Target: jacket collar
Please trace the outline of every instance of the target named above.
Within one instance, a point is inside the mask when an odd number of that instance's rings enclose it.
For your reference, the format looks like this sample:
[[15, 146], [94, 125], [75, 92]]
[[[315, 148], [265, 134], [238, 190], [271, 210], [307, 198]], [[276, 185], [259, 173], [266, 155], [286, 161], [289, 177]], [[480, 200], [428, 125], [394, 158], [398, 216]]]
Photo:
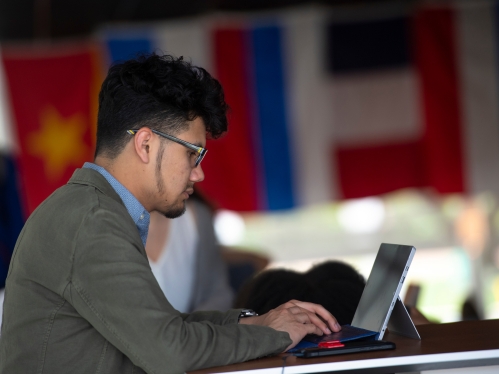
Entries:
[[86, 185], [94, 187], [104, 194], [110, 197], [124, 205], [120, 197], [109, 183], [104, 176], [103, 176], [98, 172], [92, 169], [88, 168], [77, 168], [74, 172], [67, 184], [75, 184]]

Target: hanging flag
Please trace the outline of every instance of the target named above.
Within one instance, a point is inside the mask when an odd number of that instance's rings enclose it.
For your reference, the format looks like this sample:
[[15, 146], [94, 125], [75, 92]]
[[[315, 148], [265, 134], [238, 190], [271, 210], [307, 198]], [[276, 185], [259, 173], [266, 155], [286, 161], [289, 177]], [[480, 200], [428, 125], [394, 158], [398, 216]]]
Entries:
[[[131, 45], [140, 38], [145, 49], [181, 55], [211, 72], [224, 86], [227, 101], [230, 106], [228, 134], [223, 139], [207, 142], [209, 153], [202, 165], [206, 176], [200, 187], [222, 207], [240, 211], [277, 210], [322, 203], [336, 199], [355, 198], [383, 194], [405, 188], [424, 188], [440, 193], [472, 193], [486, 191], [499, 192], [499, 157], [497, 51], [499, 30], [495, 2], [469, 2], [434, 6], [428, 5], [415, 8], [395, 8], [390, 11], [357, 12], [353, 10], [330, 13], [321, 8], [306, 7], [272, 13], [194, 18], [129, 30], [113, 29], [108, 46], [114, 56], [112, 39], [121, 39], [120, 45]], [[135, 31], [142, 37], [131, 37]]]
[[26, 47], [27, 46], [7, 47], [2, 48], [2, 62], [4, 67], [13, 120], [19, 145], [20, 170], [25, 188], [27, 213], [29, 214], [56, 189], [66, 183], [71, 176], [75, 168], [80, 167], [84, 162], [93, 160], [95, 126], [96, 124], [97, 89], [101, 75], [96, 49], [93, 45], [65, 45]]
[[494, 5], [489, 3], [455, 6], [424, 7], [403, 16], [376, 19], [359, 22], [331, 22], [328, 26], [328, 66], [332, 76], [334, 117], [337, 122], [333, 144], [333, 159], [337, 164], [341, 198], [353, 198], [385, 193], [408, 187], [426, 187], [440, 193], [469, 193], [485, 191], [499, 191], [499, 176], [489, 171], [499, 167], [499, 151], [497, 111], [497, 65], [495, 60], [496, 38]]
[[333, 160], [337, 164], [340, 196], [347, 198], [361, 197], [394, 191], [401, 188], [414, 187], [424, 187], [428, 185], [425, 173], [419, 100], [417, 88], [416, 70], [413, 64], [411, 18], [405, 14], [395, 16], [353, 21], [331, 21], [327, 26], [327, 66], [332, 78], [332, 89], [333, 123], [338, 124], [334, 127], [332, 141]]

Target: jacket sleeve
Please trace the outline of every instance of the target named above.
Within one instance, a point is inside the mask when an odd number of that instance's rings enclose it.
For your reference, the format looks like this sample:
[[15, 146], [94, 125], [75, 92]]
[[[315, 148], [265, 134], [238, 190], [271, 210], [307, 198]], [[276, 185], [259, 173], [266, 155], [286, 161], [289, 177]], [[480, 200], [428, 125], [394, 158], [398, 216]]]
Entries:
[[200, 312], [189, 315], [183, 315], [171, 306], [162, 292], [150, 269], [140, 237], [131, 219], [111, 209], [94, 208], [84, 219], [78, 232], [70, 280], [64, 296], [82, 316], [111, 343], [124, 353], [135, 364], [148, 373], [159, 373], [167, 370], [174, 373], [239, 362], [283, 351], [291, 342], [288, 334], [267, 327], [242, 325], [235, 323], [237, 311], [233, 310], [226, 313]]

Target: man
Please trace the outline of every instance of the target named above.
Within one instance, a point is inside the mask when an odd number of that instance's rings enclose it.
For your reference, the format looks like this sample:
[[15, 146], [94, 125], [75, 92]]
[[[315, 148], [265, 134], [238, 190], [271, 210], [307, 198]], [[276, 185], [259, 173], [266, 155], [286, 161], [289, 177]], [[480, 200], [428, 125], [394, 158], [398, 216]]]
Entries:
[[174, 57], [154, 55], [112, 66], [100, 92], [95, 163], [76, 170], [69, 182], [51, 195], [29, 218], [18, 239], [7, 278], [0, 352], [0, 373], [180, 373], [190, 370], [242, 361], [292, 348], [307, 333], [321, 334], [339, 330], [336, 320], [322, 307], [314, 304], [291, 301], [262, 316], [252, 316], [239, 310], [182, 314], [173, 308], [163, 294], [150, 269], [144, 248], [147, 237], [149, 212], [157, 211], [172, 219], [182, 214], [194, 184], [204, 179], [200, 163], [205, 154], [206, 133], [215, 138], [227, 130], [226, 107], [221, 86], [204, 70]]

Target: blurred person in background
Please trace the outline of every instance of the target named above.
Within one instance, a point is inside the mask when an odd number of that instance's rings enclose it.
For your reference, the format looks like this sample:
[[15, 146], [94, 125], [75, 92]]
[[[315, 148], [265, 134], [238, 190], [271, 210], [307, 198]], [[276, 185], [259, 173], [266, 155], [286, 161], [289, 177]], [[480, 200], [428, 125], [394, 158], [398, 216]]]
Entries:
[[221, 249], [216, 240], [213, 224], [213, 213], [211, 207], [204, 197], [195, 190], [186, 204], [186, 210], [183, 215], [175, 219], [170, 219], [157, 212], [152, 212], [150, 222], [148, 236], [145, 249], [151, 266], [152, 271], [165, 295], [174, 308], [182, 312], [187, 313], [199, 310], [219, 310], [224, 311], [231, 308], [234, 296], [234, 292], [229, 284], [227, 265], [222, 257]]
[[353, 267], [345, 263], [337, 261], [327, 261], [316, 265], [304, 273], [283, 269], [272, 269], [263, 271], [246, 283], [238, 294], [235, 303], [236, 308], [245, 305], [259, 313], [266, 313], [282, 304], [282, 300], [297, 299], [321, 304], [334, 315], [340, 324], [350, 324], [353, 318], [365, 285], [365, 279]]
[[[260, 313], [266, 313], [282, 304], [283, 300], [297, 299], [323, 305], [329, 312], [333, 314], [341, 325], [351, 324], [364, 289], [366, 282], [363, 276], [349, 264], [338, 261], [326, 261], [315, 265], [310, 269], [303, 273], [285, 269], [270, 269], [261, 272], [245, 283], [237, 295], [234, 306], [238, 308], [244, 305]], [[415, 325], [432, 323], [415, 306], [405, 304], [407, 309]]]

